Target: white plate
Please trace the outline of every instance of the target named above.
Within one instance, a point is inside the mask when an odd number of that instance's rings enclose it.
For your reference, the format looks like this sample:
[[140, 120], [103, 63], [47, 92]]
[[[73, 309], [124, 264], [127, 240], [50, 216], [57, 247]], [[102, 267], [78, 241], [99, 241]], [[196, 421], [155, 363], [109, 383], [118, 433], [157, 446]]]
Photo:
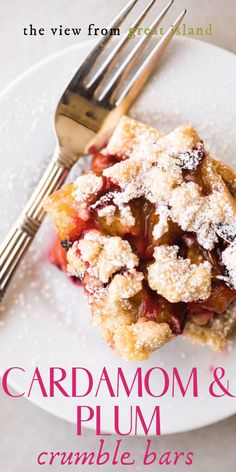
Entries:
[[[184, 380], [194, 365], [198, 368], [199, 380], [199, 398], [191, 398], [190, 393], [184, 398], [171, 398], [171, 394], [159, 399], [144, 396], [141, 400], [134, 394], [128, 402], [121, 397], [110, 400], [104, 387], [99, 398], [69, 399], [57, 395], [54, 399], [43, 398], [36, 385], [32, 392], [31, 400], [37, 405], [62, 418], [76, 422], [76, 404], [101, 404], [106, 410], [102, 422], [104, 431], [113, 431], [112, 405], [120, 404], [124, 423], [127, 419], [129, 404], [139, 404], [148, 416], [156, 404], [161, 406], [162, 433], [172, 433], [193, 429], [219, 420], [236, 412], [236, 400], [226, 397], [215, 399], [210, 397], [207, 390], [210, 380], [212, 366], [223, 365], [230, 380], [235, 382], [236, 350], [232, 343], [224, 353], [216, 354], [208, 349], [194, 346], [182, 338], [167, 345], [142, 364], [126, 363], [112, 355], [111, 351], [101, 339], [97, 329], [89, 323], [89, 313], [81, 289], [71, 284], [64, 275], [49, 263], [46, 256], [50, 242], [52, 228], [49, 222], [45, 222], [8, 291], [1, 308], [0, 327], [0, 368], [2, 373], [10, 366], [20, 366], [25, 368], [26, 374], [19, 373], [10, 382], [19, 390], [25, 389], [37, 364], [47, 378], [48, 366], [61, 366], [70, 371], [71, 366], [88, 367], [96, 379], [104, 365], [108, 368], [112, 380], [115, 376], [116, 368], [121, 365], [130, 380], [137, 367], [141, 364], [144, 374], [150, 367], [159, 366], [166, 369], [171, 376], [172, 368], [177, 366]], [[236, 61], [234, 55], [202, 42], [179, 39], [171, 46], [157, 72], [132, 110], [132, 115], [165, 131], [183, 123], [192, 122], [211, 150], [218, 158], [235, 165], [236, 136], [235, 131], [236, 114], [235, 95]], [[1, 163], [0, 196], [1, 221], [0, 238], [4, 236], [33, 188], [54, 147], [53, 112], [58, 99], [81, 60], [87, 53], [91, 43], [85, 43], [65, 51], [39, 64], [14, 82], [0, 97], [0, 147]], [[158, 386], [158, 379], [153, 378], [152, 387]], [[87, 426], [94, 429], [94, 422]], [[81, 378], [80, 386], [85, 382]]]

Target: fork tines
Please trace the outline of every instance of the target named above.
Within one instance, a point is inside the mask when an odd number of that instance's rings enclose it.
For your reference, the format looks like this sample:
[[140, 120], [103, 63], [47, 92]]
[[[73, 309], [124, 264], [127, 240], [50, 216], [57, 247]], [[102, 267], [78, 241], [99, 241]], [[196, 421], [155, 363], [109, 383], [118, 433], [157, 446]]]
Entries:
[[[138, 94], [167, 47], [186, 14], [186, 9], [181, 13], [164, 35], [157, 43], [139, 67], [135, 71], [135, 66], [137, 66], [141, 54], [149, 42], [153, 35], [153, 30], [159, 26], [175, 0], [170, 0], [164, 8], [153, 21], [148, 29], [148, 33], [143, 35], [132, 50], [117, 69], [113, 72], [112, 67], [117, 60], [118, 56], [125, 50], [129, 40], [129, 29], [119, 40], [100, 66], [86, 84], [86, 77], [108, 42], [111, 38], [111, 35], [107, 35], [102, 38], [91, 52], [78, 71], [73, 81], [72, 88], [76, 89], [77, 85], [81, 90], [81, 81], [83, 81], [83, 87], [85, 95], [92, 97], [95, 95], [97, 101], [106, 108], [118, 105], [129, 96], [129, 100], [134, 100]], [[120, 26], [134, 7], [138, 0], [130, 0], [123, 10], [119, 14], [107, 29], [111, 30]], [[156, 0], [151, 0], [134, 21], [131, 28], [138, 28], [156, 2]], [[129, 75], [131, 69], [134, 70], [128, 83], [121, 92], [122, 80]]]

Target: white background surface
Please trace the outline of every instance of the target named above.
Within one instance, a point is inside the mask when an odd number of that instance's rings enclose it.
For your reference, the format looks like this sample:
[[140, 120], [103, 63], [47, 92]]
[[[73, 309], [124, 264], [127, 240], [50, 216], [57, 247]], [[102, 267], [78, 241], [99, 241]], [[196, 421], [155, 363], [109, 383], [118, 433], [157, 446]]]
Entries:
[[[82, 26], [85, 30], [88, 23], [94, 23], [98, 26], [105, 26], [120, 7], [125, 4], [125, 0], [89, 0], [85, 2], [80, 0], [41, 0], [39, 4], [32, 0], [10, 0], [6, 2], [0, 1], [1, 7], [0, 30], [0, 90], [21, 72], [41, 59], [63, 48], [87, 38], [85, 32], [77, 39], [69, 37], [30, 37], [23, 36], [22, 28], [30, 23], [39, 27], [56, 26], [60, 24], [67, 26]], [[44, 449], [59, 450], [91, 450], [98, 444], [93, 432], [88, 431], [85, 437], [75, 438], [75, 427], [45, 413], [24, 400], [12, 400], [5, 397], [0, 393], [0, 468], [2, 472], [29, 471], [39, 470], [35, 461], [36, 453]], [[168, 471], [181, 470], [188, 470], [204, 472], [210, 470], [216, 472], [224, 470], [231, 472], [235, 471], [235, 446], [236, 416], [215, 425], [189, 433], [163, 437], [155, 440], [160, 452], [164, 452], [168, 450], [193, 450], [195, 454], [194, 466], [189, 467], [185, 466], [168, 467]], [[236, 36], [235, 27], [236, 11], [235, 0], [224, 2], [217, 0], [176, 0], [176, 4], [173, 10], [177, 13], [185, 6], [188, 10], [188, 16], [185, 22], [190, 26], [206, 26], [212, 22], [213, 35], [202, 38], [236, 53]], [[144, 439], [128, 438], [126, 442], [127, 448], [133, 452], [137, 460], [137, 464], [132, 470], [142, 470], [138, 459]], [[107, 444], [114, 445], [115, 437], [107, 439]], [[101, 470], [115, 470], [110, 466], [102, 466]], [[52, 466], [42, 470], [59, 470]], [[83, 470], [88, 470], [93, 467], [84, 466]], [[158, 470], [156, 466], [147, 470]], [[160, 5], [166, 3], [159, 0]]]

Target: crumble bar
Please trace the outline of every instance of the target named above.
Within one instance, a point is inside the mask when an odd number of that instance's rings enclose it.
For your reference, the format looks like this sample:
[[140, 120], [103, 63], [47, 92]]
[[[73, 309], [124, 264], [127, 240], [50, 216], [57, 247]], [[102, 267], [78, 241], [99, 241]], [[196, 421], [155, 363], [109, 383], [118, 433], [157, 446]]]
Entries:
[[126, 360], [142, 360], [148, 358], [150, 354], [178, 335], [183, 334], [195, 342], [219, 350], [223, 348], [236, 323], [236, 312], [233, 301], [236, 295], [236, 180], [233, 170], [210, 156], [198, 134], [191, 125], [182, 126], [166, 135], [142, 123], [124, 116], [120, 121], [106, 148], [94, 155], [91, 171], [82, 175], [47, 199], [45, 207], [54, 220], [62, 246], [64, 264], [63, 269], [82, 283], [89, 302], [93, 322], [100, 330], [103, 337], [114, 350]]

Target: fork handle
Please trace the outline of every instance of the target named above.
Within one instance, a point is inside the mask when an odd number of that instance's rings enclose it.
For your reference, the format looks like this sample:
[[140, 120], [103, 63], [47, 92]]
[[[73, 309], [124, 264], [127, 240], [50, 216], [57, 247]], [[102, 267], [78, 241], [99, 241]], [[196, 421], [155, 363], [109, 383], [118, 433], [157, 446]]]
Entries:
[[63, 156], [60, 152], [57, 147], [46, 170], [29, 200], [16, 222], [13, 226], [0, 246], [0, 301], [1, 301], [10, 280], [19, 263], [35, 236], [44, 218], [45, 214], [43, 206], [44, 201], [50, 194], [61, 186], [65, 180], [70, 170], [77, 158], [70, 158]]

